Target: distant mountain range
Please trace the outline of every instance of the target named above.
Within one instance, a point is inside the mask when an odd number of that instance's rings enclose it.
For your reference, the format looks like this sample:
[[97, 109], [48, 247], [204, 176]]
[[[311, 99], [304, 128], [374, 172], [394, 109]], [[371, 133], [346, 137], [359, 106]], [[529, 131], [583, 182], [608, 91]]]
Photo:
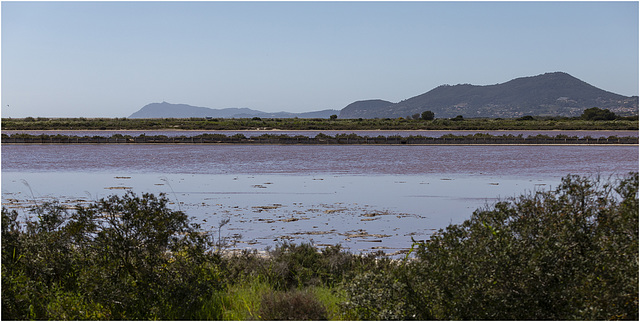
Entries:
[[243, 118], [262, 117], [269, 118], [327, 118], [335, 113], [340, 118], [390, 118], [405, 117], [421, 113], [428, 110], [434, 112], [436, 118], [450, 118], [460, 115], [466, 118], [480, 117], [499, 118], [513, 118], [527, 115], [536, 116], [580, 116], [585, 109], [593, 107], [606, 108], [619, 115], [638, 115], [638, 96], [629, 97], [602, 90], [563, 72], [554, 72], [535, 76], [518, 78], [501, 84], [480, 86], [467, 84], [451, 85], [442, 85], [420, 95], [396, 103], [379, 99], [357, 101], [348, 105], [341, 110], [326, 110], [304, 113], [290, 113], [286, 112], [270, 113], [244, 108], [213, 109], [182, 104], [158, 103], [149, 104], [131, 115], [130, 118], [185, 118], [192, 117]]
[[638, 115], [638, 96], [627, 97], [602, 90], [563, 72], [555, 72], [536, 76], [519, 78], [501, 84], [482, 86], [463, 84], [453, 86], [443, 85], [423, 94], [395, 103], [379, 100], [371, 100], [355, 102], [342, 109], [339, 118], [384, 118], [405, 117], [429, 110], [435, 113], [436, 118], [450, 118], [459, 115], [469, 118], [473, 117], [510, 118], [527, 115], [536, 116], [580, 116], [585, 109], [593, 107], [606, 108], [620, 115]]
[[292, 118], [296, 117], [303, 118], [328, 118], [332, 115], [337, 115], [340, 111], [330, 109], [326, 110], [302, 113], [296, 113], [282, 112], [272, 113], [264, 112], [247, 108], [234, 108], [214, 109], [203, 107], [199, 107], [183, 104], [174, 104], [163, 102], [161, 103], [153, 103], [146, 105], [136, 112], [132, 114], [129, 118], [180, 118], [201, 117], [224, 118], [251, 118], [255, 117], [268, 118]]

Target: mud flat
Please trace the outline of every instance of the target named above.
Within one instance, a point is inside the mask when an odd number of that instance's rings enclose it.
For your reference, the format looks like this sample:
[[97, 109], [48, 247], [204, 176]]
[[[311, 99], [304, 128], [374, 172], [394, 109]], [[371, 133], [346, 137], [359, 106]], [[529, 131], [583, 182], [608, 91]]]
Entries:
[[[121, 195], [129, 191], [136, 193], [148, 192], [157, 194], [164, 193], [170, 201], [170, 207], [182, 210], [204, 229], [217, 235], [222, 221], [230, 221], [219, 230], [222, 236], [236, 245], [229, 250], [255, 249], [263, 250], [283, 242], [308, 242], [320, 247], [338, 244], [354, 252], [372, 252], [381, 250], [389, 254], [403, 254], [411, 245], [411, 240], [425, 240], [438, 229], [465, 219], [477, 208], [517, 191], [534, 188], [536, 183], [545, 188], [554, 180], [535, 181], [500, 180], [500, 186], [490, 185], [497, 179], [469, 178], [450, 176], [444, 181], [441, 177], [411, 176], [350, 176], [328, 175], [301, 176], [281, 175], [219, 175], [157, 174], [27, 173], [7, 172], [2, 175], [2, 205], [26, 215], [28, 209], [48, 201], [58, 201], [70, 209], [77, 205], [82, 206], [113, 194]], [[58, 182], [65, 182], [65, 188], [62, 192]], [[24, 183], [33, 188], [33, 194]]]

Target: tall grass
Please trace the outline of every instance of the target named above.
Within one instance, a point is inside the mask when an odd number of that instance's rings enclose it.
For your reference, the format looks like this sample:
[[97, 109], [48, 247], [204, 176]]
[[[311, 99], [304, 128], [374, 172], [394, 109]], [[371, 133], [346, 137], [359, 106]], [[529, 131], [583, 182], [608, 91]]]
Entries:
[[262, 297], [272, 291], [272, 287], [259, 277], [253, 277], [234, 285], [230, 286], [224, 295], [216, 299], [221, 302], [222, 309], [221, 320], [233, 320], [237, 321], [248, 320], [260, 320], [259, 311]]

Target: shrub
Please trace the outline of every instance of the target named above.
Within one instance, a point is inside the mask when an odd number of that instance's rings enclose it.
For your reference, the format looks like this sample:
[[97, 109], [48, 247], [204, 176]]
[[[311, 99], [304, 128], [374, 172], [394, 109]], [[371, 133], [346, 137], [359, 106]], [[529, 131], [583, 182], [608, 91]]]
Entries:
[[435, 116], [434, 112], [430, 111], [424, 111], [423, 113], [422, 111], [421, 118], [423, 120], [434, 120]]
[[414, 318], [412, 315], [415, 310], [406, 301], [408, 295], [406, 286], [394, 276], [394, 270], [386, 270], [382, 271], [372, 271], [361, 273], [343, 286], [349, 296], [347, 301], [343, 304], [343, 308], [358, 320], [405, 320]]
[[320, 283], [319, 276], [322, 271], [320, 267], [320, 255], [312, 245], [304, 243], [297, 245], [285, 242], [270, 252], [269, 270], [268, 274], [270, 282], [276, 289], [285, 290], [300, 286], [312, 285], [316, 285]]
[[566, 176], [555, 191], [540, 191], [507, 201], [497, 203], [494, 207], [477, 210], [470, 219], [459, 225], [452, 225], [434, 235], [429, 241], [417, 245], [416, 260], [407, 265], [407, 288], [419, 295], [407, 297], [413, 302], [418, 318], [457, 319], [539, 320], [543, 319], [570, 320], [638, 319], [638, 173], [617, 181], [617, 188], [612, 184], [576, 176]]
[[292, 288], [321, 285], [333, 286], [341, 281], [344, 275], [350, 272], [355, 261], [355, 256], [342, 250], [340, 246], [332, 246], [320, 251], [310, 244], [306, 243], [302, 243], [298, 245], [285, 242], [269, 252], [270, 257], [263, 267], [267, 271], [264, 273], [272, 286], [279, 290], [287, 290]]
[[122, 197], [113, 196], [70, 212], [60, 205], [49, 203], [37, 205], [31, 211], [37, 215], [37, 221], [27, 219], [24, 225], [18, 224], [18, 212], [2, 209], [2, 319], [54, 319], [58, 320], [106, 318], [113, 319], [191, 319], [199, 307], [217, 291], [222, 289], [218, 256], [208, 253], [213, 243], [208, 235], [200, 232], [198, 225], [191, 224], [184, 213], [167, 209], [168, 199], [144, 193], [141, 197], [128, 193]]
[[290, 320], [294, 321], [313, 320], [327, 320], [327, 312], [324, 306], [309, 292], [298, 290], [284, 292], [270, 292], [263, 295], [259, 313], [261, 320]]
[[532, 121], [536, 119], [532, 116], [530, 115], [526, 115], [521, 117], [520, 117], [515, 120], [520, 121]]
[[583, 113], [580, 118], [586, 120], [596, 121], [599, 120], [615, 120], [617, 116], [616, 115], [616, 114], [612, 112], [608, 109], [602, 109], [595, 107], [591, 108], [589, 108], [583, 111]]

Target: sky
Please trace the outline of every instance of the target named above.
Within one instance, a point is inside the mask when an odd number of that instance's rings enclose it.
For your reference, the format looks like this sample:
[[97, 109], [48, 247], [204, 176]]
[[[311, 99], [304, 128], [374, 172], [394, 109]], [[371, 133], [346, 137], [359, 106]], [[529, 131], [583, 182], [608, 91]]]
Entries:
[[39, 2], [1, 1], [1, 117], [127, 117], [149, 103], [162, 102], [217, 108], [250, 108], [267, 112], [304, 112], [328, 109], [340, 109], [357, 100], [380, 99], [396, 102], [422, 94], [442, 84], [492, 85], [520, 77], [562, 71], [604, 90], [627, 96], [639, 95], [639, 10], [637, 1], [613, 2], [226, 2]]

